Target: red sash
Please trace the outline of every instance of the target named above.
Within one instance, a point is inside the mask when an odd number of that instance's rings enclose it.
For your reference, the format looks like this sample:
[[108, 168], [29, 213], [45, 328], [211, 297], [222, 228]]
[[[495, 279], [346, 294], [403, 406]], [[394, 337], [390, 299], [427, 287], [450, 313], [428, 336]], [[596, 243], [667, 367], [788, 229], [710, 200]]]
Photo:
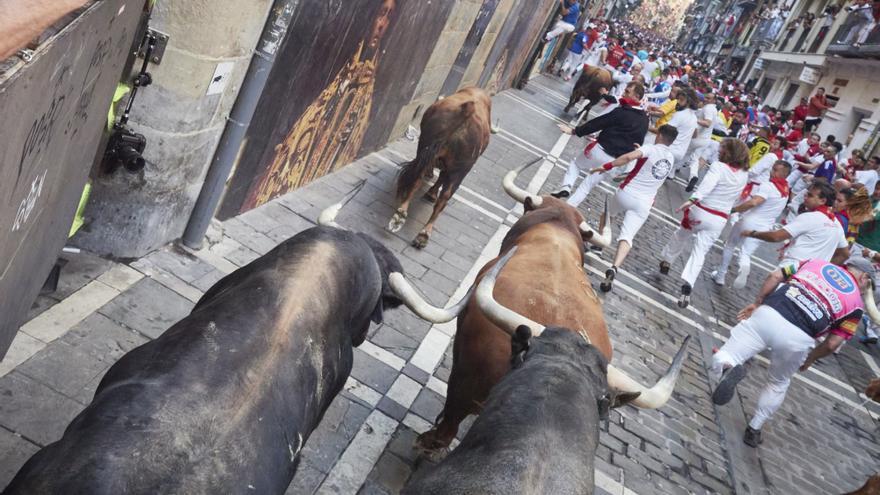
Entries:
[[585, 156], [589, 156], [592, 149], [598, 144], [598, 140], [594, 140], [585, 147], [584, 154]]
[[749, 182], [744, 188], [742, 192], [741, 193], [740, 199], [742, 200], [746, 200], [749, 196], [751, 196], [753, 190], [755, 186], [759, 185], [761, 183], [755, 182]]
[[[709, 213], [723, 218], [726, 220], [730, 217], [728, 214], [720, 211], [709, 208], [703, 205], [697, 201], [693, 205]], [[684, 210], [684, 215], [681, 222], [681, 227], [690, 230], [699, 223], [691, 220], [689, 215], [690, 209]]]
[[642, 157], [636, 161], [635, 167], [633, 169], [626, 177], [620, 185], [619, 189], [623, 190], [632, 180], [636, 176], [647, 161], [647, 157]]

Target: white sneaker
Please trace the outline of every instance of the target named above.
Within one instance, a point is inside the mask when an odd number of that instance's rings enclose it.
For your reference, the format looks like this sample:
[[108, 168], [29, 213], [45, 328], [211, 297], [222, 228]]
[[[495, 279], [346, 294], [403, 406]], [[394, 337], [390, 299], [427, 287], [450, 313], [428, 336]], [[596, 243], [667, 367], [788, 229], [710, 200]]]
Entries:
[[733, 284], [733, 289], [742, 289], [746, 286], [749, 274], [750, 268], [741, 269], [736, 278]]
[[725, 274], [721, 273], [717, 270], [711, 272], [710, 276], [712, 280], [716, 285], [723, 286], [725, 285]]

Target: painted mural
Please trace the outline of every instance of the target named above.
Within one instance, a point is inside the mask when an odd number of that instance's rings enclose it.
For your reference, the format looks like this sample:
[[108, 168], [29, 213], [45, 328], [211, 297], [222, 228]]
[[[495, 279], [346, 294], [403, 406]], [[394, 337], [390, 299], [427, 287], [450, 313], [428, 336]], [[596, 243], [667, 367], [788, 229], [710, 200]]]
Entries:
[[299, 4], [288, 38], [280, 50], [278, 62], [262, 98], [236, 173], [221, 210], [221, 217], [251, 209], [327, 174], [385, 143], [393, 125], [390, 121], [409, 100], [452, 6], [450, 2], [421, 2], [413, 0], [361, 0], [356, 10], [347, 2], [314, 0]]
[[[262, 97], [219, 213], [219, 218], [227, 218], [260, 205], [287, 192], [303, 186], [385, 145], [390, 138], [399, 112], [411, 102], [429, 59], [455, 5], [453, 1], [389, 0], [305, 0], [297, 6], [288, 36], [280, 48], [277, 61]], [[502, 58], [500, 90], [519, 69], [513, 65], [525, 59], [540, 35], [545, 19], [536, 19], [533, 0], [520, 0], [518, 8], [519, 15], [508, 20], [510, 31], [527, 30], [509, 36], [511, 53]], [[461, 55], [469, 61], [498, 4], [498, 0], [484, 0]], [[539, 0], [547, 13], [551, 12], [553, 0]]]

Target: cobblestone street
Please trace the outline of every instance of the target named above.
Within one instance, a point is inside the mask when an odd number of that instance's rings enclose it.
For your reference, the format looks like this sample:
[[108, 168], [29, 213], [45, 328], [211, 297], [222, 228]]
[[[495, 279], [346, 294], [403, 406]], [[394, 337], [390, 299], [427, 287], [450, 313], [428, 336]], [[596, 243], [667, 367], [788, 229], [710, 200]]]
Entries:
[[[366, 188], [339, 214], [340, 225], [373, 235], [398, 255], [409, 277], [435, 306], [465, 295], [481, 265], [496, 256], [502, 239], [522, 209], [501, 190], [501, 179], [507, 171], [541, 157], [543, 161], [518, 178], [519, 185], [547, 194], [560, 184], [566, 163], [584, 148], [582, 139], [561, 135], [556, 125], [570, 120], [563, 112], [571, 84], [539, 75], [523, 90], [507, 90], [493, 97], [493, 119], [500, 129], [439, 220], [427, 249], [417, 251], [409, 245], [431, 213], [430, 203], [416, 199], [404, 230], [392, 235], [384, 229], [397, 204], [392, 193], [398, 165], [415, 157], [416, 142], [403, 139], [301, 189], [226, 222], [211, 234], [212, 245], [192, 254], [172, 245], [133, 262], [113, 262], [86, 254], [68, 255], [58, 291], [39, 299], [0, 368], [0, 486], [5, 486], [31, 454], [60, 437], [65, 427], [90, 400], [105, 371], [127, 351], [154, 338], [185, 315], [208, 288], [225, 275], [272, 249], [277, 243], [313, 225], [320, 211], [366, 178]], [[761, 248], [747, 288], [739, 291], [714, 285], [707, 274], [720, 260], [720, 245], [711, 251], [689, 308], [682, 310], [676, 304], [682, 259], [665, 278], [658, 273], [659, 252], [678, 223], [672, 211], [684, 198], [684, 182], [680, 178], [665, 184], [611, 293], [601, 296], [614, 348], [614, 363], [640, 381], [654, 383], [665, 371], [682, 340], [690, 334], [689, 356], [672, 400], [660, 410], [616, 409], [602, 428], [596, 462], [596, 493], [640, 495], [689, 493], [788, 494], [844, 493], [860, 486], [880, 466], [880, 404], [864, 404], [863, 391], [869, 379], [880, 375], [880, 353], [853, 340], [840, 351], [794, 379], [783, 407], [764, 428], [764, 444], [753, 450], [742, 443], [742, 434], [766, 376], [767, 358], [755, 359], [733, 402], [720, 408], [711, 403], [707, 369], [713, 347], [722, 345], [736, 321], [736, 312], [752, 300], [768, 271], [775, 265], [775, 248]], [[412, 447], [416, 436], [429, 428], [442, 408], [450, 369], [454, 323], [431, 326], [404, 308], [387, 312], [384, 324], [372, 327], [367, 341], [357, 349], [351, 378], [305, 446], [296, 476], [287, 494], [391, 494], [399, 492], [414, 471], [426, 466]], [[615, 184], [602, 184], [581, 208], [590, 224], [598, 224], [598, 211]], [[589, 254], [587, 268], [596, 291], [613, 253]]]

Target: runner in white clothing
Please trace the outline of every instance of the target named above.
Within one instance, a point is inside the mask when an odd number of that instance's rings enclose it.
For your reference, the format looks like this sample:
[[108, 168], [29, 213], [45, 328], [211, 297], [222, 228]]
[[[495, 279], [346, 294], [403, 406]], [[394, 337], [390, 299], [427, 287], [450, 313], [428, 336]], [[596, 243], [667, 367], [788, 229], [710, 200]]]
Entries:
[[691, 251], [681, 275], [684, 282], [682, 286], [678, 305], [683, 308], [688, 306], [692, 289], [701, 270], [707, 253], [724, 228], [732, 208], [739, 199], [748, 179], [748, 175], [745, 169], [749, 161], [749, 150], [743, 142], [732, 138], [727, 138], [721, 144], [719, 151], [719, 161], [712, 164], [692, 197], [678, 208], [677, 212], [684, 211], [684, 217], [679, 228], [661, 252], [660, 273], [668, 274], [672, 262], [677, 259], [685, 248], [691, 246]]
[[741, 231], [746, 230], [765, 230], [771, 228], [782, 213], [789, 199], [790, 189], [786, 179], [791, 170], [791, 164], [782, 160], [776, 160], [768, 179], [753, 189], [750, 197], [744, 202], [732, 209], [733, 213], [743, 213], [742, 218], [735, 223], [728, 234], [724, 249], [720, 266], [711, 275], [714, 283], [724, 286], [726, 274], [736, 249], [740, 250], [739, 259], [739, 273], [733, 284], [733, 288], [740, 289], [746, 286], [751, 264], [751, 256], [761, 243], [758, 239], [741, 237]]
[[[674, 126], [678, 131], [678, 137], [670, 148], [676, 160], [676, 167], [682, 164], [691, 142], [699, 126], [697, 117], [695, 111], [698, 107], [699, 103], [698, 97], [695, 91], [690, 88], [686, 88], [678, 92], [676, 111], [667, 124]], [[671, 178], [675, 173], [675, 168], [670, 174]]]
[[832, 207], [836, 198], [836, 191], [825, 179], [815, 179], [808, 189], [803, 202], [808, 211], [797, 216], [792, 222], [777, 230], [767, 231], [756, 231], [752, 229], [744, 229], [741, 235], [769, 242], [778, 242], [792, 240], [782, 257], [782, 261], [778, 266], [814, 259], [819, 259], [837, 264], [843, 263], [849, 257], [849, 248], [842, 226], [835, 217]]
[[[669, 124], [660, 127], [655, 145], [647, 144], [612, 161], [590, 171], [591, 174], [600, 174], [615, 168], [623, 167], [635, 160], [635, 166], [623, 180], [609, 206], [610, 214], [614, 215], [622, 213], [624, 217], [618, 236], [618, 245], [612, 267], [606, 271], [606, 278], [599, 287], [605, 292], [610, 291], [618, 269], [623, 263], [631, 249], [634, 237], [644, 224], [648, 217], [658, 189], [664, 182], [675, 160], [668, 146], [677, 138], [677, 130]], [[602, 215], [598, 233], [603, 234], [605, 228], [612, 228], [605, 225], [606, 215]]]
[[706, 93], [704, 96], [704, 103], [701, 109], [697, 113], [697, 121], [698, 125], [696, 137], [691, 141], [685, 156], [685, 160], [689, 165], [689, 181], [686, 191], [691, 192], [695, 186], [699, 179], [698, 175], [699, 171], [699, 159], [703, 152], [712, 142], [712, 132], [718, 113], [715, 103], [715, 97], [714, 93]]

